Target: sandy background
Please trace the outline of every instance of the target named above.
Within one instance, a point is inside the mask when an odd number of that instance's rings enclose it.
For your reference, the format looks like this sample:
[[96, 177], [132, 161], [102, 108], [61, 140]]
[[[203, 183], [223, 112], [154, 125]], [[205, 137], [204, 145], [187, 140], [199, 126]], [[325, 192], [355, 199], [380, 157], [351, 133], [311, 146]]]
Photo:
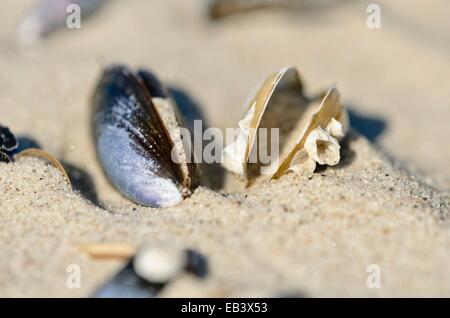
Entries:
[[[70, 189], [55, 169], [34, 158], [0, 166], [0, 296], [88, 296], [123, 264], [115, 261], [96, 261], [77, 251], [76, 244], [94, 242], [128, 242], [170, 240], [198, 250], [209, 259], [209, 275], [203, 280], [183, 277], [165, 288], [160, 296], [274, 296], [290, 294], [310, 296], [450, 296], [450, 275], [447, 269], [450, 260], [448, 219], [450, 202], [449, 137], [450, 26], [448, 1], [381, 1], [383, 25], [378, 31], [366, 28], [368, 1], [348, 1], [319, 10], [293, 13], [270, 11], [232, 17], [212, 25], [205, 17], [201, 1], [112, 1], [78, 30], [65, 30], [30, 48], [18, 48], [14, 41], [14, 32], [20, 18], [33, 1], [8, 1], [0, 2], [0, 98], [1, 122], [17, 134], [34, 140], [65, 163], [76, 180], [75, 185], [82, 193]], [[105, 180], [95, 159], [89, 136], [89, 97], [102, 68], [113, 61], [151, 69], [183, 98], [198, 106], [211, 126], [234, 127], [241, 114], [243, 104], [251, 88], [269, 73], [289, 64], [299, 68], [308, 92], [313, 93], [330, 84], [337, 83], [344, 102], [351, 109], [354, 128], [364, 136], [353, 134], [343, 152], [343, 161], [339, 166], [318, 172], [311, 178], [292, 175], [242, 193], [220, 194], [202, 186], [178, 207], [162, 210], [139, 207], [122, 198]], [[65, 279], [68, 264], [81, 264], [82, 284], [81, 289], [67, 289]], [[382, 271], [382, 289], [368, 289], [366, 268], [369, 264], [380, 264]]]

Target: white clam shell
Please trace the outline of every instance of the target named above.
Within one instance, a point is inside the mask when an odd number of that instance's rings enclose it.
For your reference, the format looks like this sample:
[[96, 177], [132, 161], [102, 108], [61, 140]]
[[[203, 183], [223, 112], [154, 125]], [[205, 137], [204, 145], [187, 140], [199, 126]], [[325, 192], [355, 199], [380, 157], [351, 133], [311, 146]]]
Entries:
[[[270, 75], [262, 84], [248, 103], [247, 110], [243, 118], [239, 123], [237, 138], [224, 149], [222, 159], [222, 165], [227, 169], [236, 174], [241, 176], [249, 183], [263, 175], [255, 173], [256, 169], [265, 168], [272, 172], [269, 177], [277, 179], [289, 171], [314, 170], [316, 163], [331, 165], [335, 165], [340, 161], [339, 150], [339, 141], [344, 137], [348, 127], [348, 120], [346, 111], [339, 101], [339, 93], [335, 87], [331, 87], [320, 99], [310, 100], [304, 96], [300, 76], [295, 68], [289, 67]], [[251, 162], [251, 155], [259, 145], [258, 135], [261, 128], [278, 128], [280, 133], [279, 143], [277, 145], [279, 152], [279, 157], [268, 164], [264, 165], [259, 162]]]

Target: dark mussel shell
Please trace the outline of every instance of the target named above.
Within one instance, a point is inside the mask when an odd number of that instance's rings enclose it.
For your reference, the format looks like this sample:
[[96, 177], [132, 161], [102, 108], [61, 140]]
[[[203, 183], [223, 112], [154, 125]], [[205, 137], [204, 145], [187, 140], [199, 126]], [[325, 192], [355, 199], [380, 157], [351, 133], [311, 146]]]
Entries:
[[205, 278], [208, 273], [208, 260], [206, 256], [196, 250], [190, 249], [180, 249], [172, 246], [156, 245], [148, 244], [141, 247], [128, 261], [126, 265], [93, 294], [93, 298], [149, 298], [158, 297], [163, 288], [184, 275], [189, 274], [197, 278]]
[[11, 158], [5, 153], [1, 151], [0, 152], [0, 162], [8, 163], [11, 162]]
[[144, 71], [134, 72], [123, 66], [112, 66], [105, 70], [94, 93], [93, 102], [92, 127], [95, 147], [99, 161], [106, 174], [114, 186], [124, 195], [133, 201], [139, 204], [152, 207], [166, 207], [175, 205], [179, 203], [190, 194], [193, 187], [194, 169], [191, 165], [187, 168], [171, 159], [171, 153], [175, 144], [171, 137], [167, 127], [154, 103], [155, 98], [169, 100], [167, 91], [151, 73]]
[[12, 132], [6, 127], [4, 127], [0, 125], [0, 149], [5, 151], [10, 152], [14, 151], [18, 146], [18, 142], [16, 138]]
[[0, 162], [11, 162], [12, 160], [11, 158], [12, 152], [18, 148], [18, 141], [12, 132], [6, 127], [0, 125]]

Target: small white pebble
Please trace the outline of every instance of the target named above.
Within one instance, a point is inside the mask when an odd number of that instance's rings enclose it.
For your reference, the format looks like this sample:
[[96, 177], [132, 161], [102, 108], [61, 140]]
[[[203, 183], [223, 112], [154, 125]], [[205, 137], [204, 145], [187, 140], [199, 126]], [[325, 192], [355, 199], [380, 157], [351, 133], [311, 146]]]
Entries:
[[182, 273], [187, 263], [187, 256], [185, 252], [178, 248], [168, 245], [155, 246], [153, 245], [144, 245], [138, 252], [133, 263], [134, 269], [139, 276], [150, 282], [157, 283], [166, 283]]

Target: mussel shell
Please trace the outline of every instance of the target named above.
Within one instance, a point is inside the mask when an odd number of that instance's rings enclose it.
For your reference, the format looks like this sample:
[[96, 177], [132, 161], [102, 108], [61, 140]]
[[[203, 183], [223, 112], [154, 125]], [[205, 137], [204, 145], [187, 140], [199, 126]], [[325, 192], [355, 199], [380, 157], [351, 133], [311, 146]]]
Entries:
[[163, 284], [155, 284], [147, 281], [136, 274], [133, 267], [133, 262], [131, 259], [127, 265], [95, 292], [92, 296], [92, 298], [152, 298], [156, 297], [158, 293], [164, 286]]
[[178, 204], [190, 191], [191, 184], [183, 175], [180, 165], [172, 161], [171, 152], [174, 145], [166, 128], [152, 101], [152, 97], [162, 95], [165, 91], [153, 75], [142, 71], [135, 73], [123, 66], [114, 66], [105, 70], [96, 89], [93, 99], [92, 130], [98, 158], [106, 174], [116, 188], [127, 197], [137, 203], [153, 207], [165, 207]]
[[[187, 118], [183, 116], [172, 96], [167, 88], [160, 82], [156, 76], [147, 70], [140, 69], [136, 72], [148, 91], [152, 99], [156, 99], [163, 100], [171, 106], [171, 112], [175, 121], [178, 125], [178, 127], [173, 127], [176, 134], [180, 132], [175, 128], [186, 127], [186, 123], [183, 119]], [[198, 181], [196, 177], [198, 172], [196, 164], [187, 159], [193, 156], [192, 150], [188, 153], [189, 149], [193, 148], [189, 144], [192, 140], [185, 141], [181, 140], [183, 144], [177, 146], [185, 148], [183, 150], [186, 162], [182, 162], [186, 166], [184, 170], [182, 170], [184, 190], [191, 189], [196, 187]], [[185, 114], [183, 115], [189, 116], [189, 114]], [[158, 112], [158, 107], [155, 106]], [[169, 135], [173, 137], [170, 133]]]
[[0, 126], [0, 150], [4, 150], [8, 152], [14, 151], [18, 146], [18, 141], [14, 135], [9, 129], [9, 128], [2, 126]]
[[0, 162], [8, 163], [11, 162], [11, 158], [5, 153], [1, 151], [0, 152]]

